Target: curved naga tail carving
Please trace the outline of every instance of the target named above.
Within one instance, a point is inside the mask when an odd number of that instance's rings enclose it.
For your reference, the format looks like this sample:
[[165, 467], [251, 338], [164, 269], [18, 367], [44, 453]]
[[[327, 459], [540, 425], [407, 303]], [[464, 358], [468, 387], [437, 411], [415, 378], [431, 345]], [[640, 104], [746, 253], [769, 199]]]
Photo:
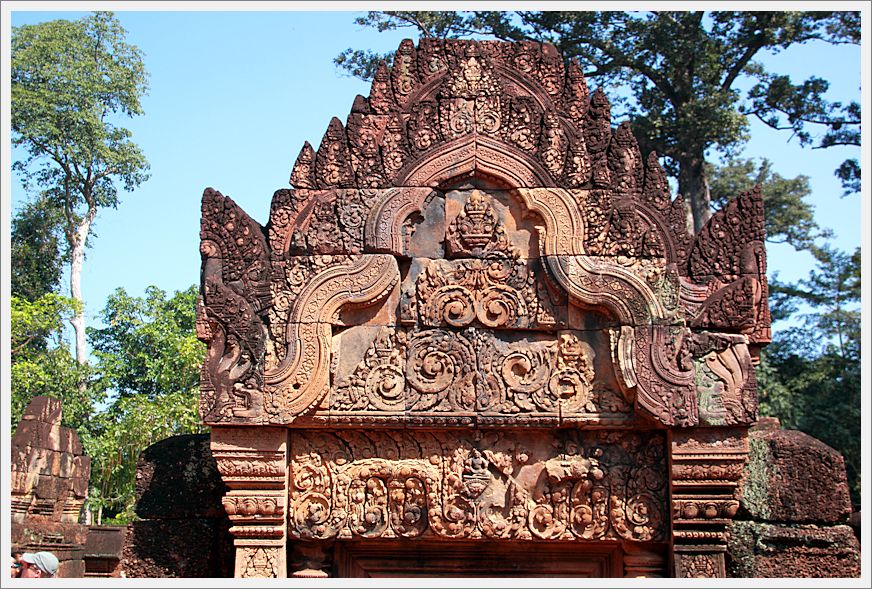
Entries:
[[566, 190], [558, 188], [538, 188], [534, 189], [519, 189], [518, 193], [528, 208], [540, 214], [545, 222], [544, 253], [549, 267], [558, 281], [573, 298], [587, 305], [605, 306], [611, 310], [622, 323], [633, 325], [645, 325], [667, 319], [667, 313], [651, 288], [644, 280], [630, 270], [617, 264], [599, 262], [592, 256], [587, 256], [584, 247], [585, 226], [577, 204], [571, 194]]
[[331, 323], [336, 321], [340, 310], [346, 305], [368, 306], [382, 300], [399, 281], [399, 272], [395, 257], [385, 254], [352, 256], [347, 261], [331, 266], [314, 276], [300, 293], [291, 311], [286, 334], [287, 352], [281, 364], [264, 375], [266, 398], [265, 408], [274, 423], [289, 423], [321, 401], [329, 389], [329, 363], [330, 339], [332, 335]]
[[690, 345], [690, 331], [685, 328], [673, 326], [650, 326], [636, 329], [636, 343], [635, 347], [638, 384], [637, 389], [637, 405], [664, 424], [688, 427], [698, 425], [698, 408], [694, 378], [694, 369]]
[[587, 305], [606, 306], [624, 325], [635, 327], [635, 346], [630, 329], [625, 330], [618, 343], [622, 350], [619, 355], [624, 386], [636, 386], [636, 405], [663, 424], [690, 426], [698, 422], [696, 402], [693, 392], [693, 366], [682, 354], [685, 348], [683, 335], [676, 336], [673, 331], [680, 328], [663, 326], [670, 318], [661, 302], [647, 283], [631, 270], [617, 264], [599, 261], [595, 256], [586, 255], [584, 248], [584, 222], [570, 193], [562, 189], [519, 189], [519, 193], [527, 207], [541, 214], [545, 222], [544, 253], [550, 270], [571, 297]]
[[403, 255], [407, 254], [404, 239], [403, 223], [413, 214], [421, 212], [427, 199], [433, 191], [428, 188], [415, 188], [404, 187], [387, 189], [375, 204], [367, 217], [364, 230], [364, 237], [367, 251], [392, 253], [398, 255]]

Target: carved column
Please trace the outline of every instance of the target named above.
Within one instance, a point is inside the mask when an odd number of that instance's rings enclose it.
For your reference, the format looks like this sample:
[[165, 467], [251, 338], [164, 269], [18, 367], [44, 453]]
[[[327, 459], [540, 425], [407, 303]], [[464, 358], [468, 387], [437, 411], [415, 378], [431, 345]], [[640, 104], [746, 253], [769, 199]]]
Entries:
[[232, 524], [230, 529], [236, 550], [235, 578], [263, 577], [268, 578], [285, 578], [287, 574], [287, 448], [288, 430], [283, 428], [261, 427], [212, 427], [211, 448], [223, 479], [229, 489], [222, 502]]
[[671, 487], [673, 538], [674, 576], [680, 578], [725, 578], [726, 526], [737, 512], [739, 504], [735, 494], [748, 453], [747, 427], [707, 428], [679, 429], [671, 431]]

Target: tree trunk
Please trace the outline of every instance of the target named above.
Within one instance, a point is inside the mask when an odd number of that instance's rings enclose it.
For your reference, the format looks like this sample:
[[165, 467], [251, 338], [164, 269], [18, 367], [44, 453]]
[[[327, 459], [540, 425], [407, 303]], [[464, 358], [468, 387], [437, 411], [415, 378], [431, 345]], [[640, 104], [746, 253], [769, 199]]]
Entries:
[[709, 183], [705, 171], [705, 160], [703, 154], [675, 158], [679, 165], [678, 186], [678, 192], [683, 195], [690, 206], [693, 224], [693, 233], [697, 234], [711, 216]]
[[[75, 334], [75, 342], [76, 360], [81, 364], [87, 363], [87, 352], [85, 334], [84, 302], [81, 291], [81, 276], [84, 260], [86, 241], [92, 223], [96, 215], [96, 207], [91, 207], [75, 229], [71, 246], [71, 270], [70, 277], [71, 297], [80, 304], [71, 321]], [[85, 383], [79, 383], [81, 387]]]

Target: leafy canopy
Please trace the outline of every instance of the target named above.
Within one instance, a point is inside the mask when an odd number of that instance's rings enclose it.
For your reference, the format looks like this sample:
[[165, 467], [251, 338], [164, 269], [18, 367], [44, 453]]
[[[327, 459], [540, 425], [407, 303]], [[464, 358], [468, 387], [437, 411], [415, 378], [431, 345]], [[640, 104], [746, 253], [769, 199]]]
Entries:
[[117, 179], [128, 192], [147, 179], [148, 164], [139, 147], [131, 141], [131, 131], [117, 125], [119, 117], [142, 114], [141, 98], [147, 90], [147, 76], [139, 49], [125, 42], [125, 31], [111, 12], [98, 12], [75, 21], [57, 20], [12, 28], [11, 101], [13, 145], [22, 148], [26, 156], [13, 164], [26, 188], [35, 190], [65, 214], [68, 235], [81, 219], [83, 204], [89, 209], [118, 205]]
[[42, 199], [25, 204], [13, 217], [11, 227], [11, 293], [30, 301], [34, 301], [45, 294], [57, 291], [60, 283], [64, 253], [58, 237], [58, 230], [61, 220], [59, 211]]
[[149, 286], [144, 297], [132, 297], [120, 288], [110, 295], [101, 314], [103, 328], [88, 330], [96, 361], [95, 385], [106, 392], [106, 409], [96, 414], [83, 438], [83, 444], [92, 459], [90, 507], [114, 515], [118, 523], [129, 521], [134, 515], [136, 463], [141, 452], [153, 443], [175, 434], [196, 433], [202, 430], [198, 412], [199, 390], [199, 368], [205, 353], [205, 346], [197, 340], [195, 331], [197, 286], [170, 295], [154, 286]]
[[10, 337], [11, 359], [10, 371], [11, 391], [11, 422], [13, 431], [27, 405], [34, 396], [43, 395], [56, 397], [63, 402], [63, 425], [77, 429], [86, 428], [96, 394], [91, 390], [82, 390], [76, 384], [89, 378], [89, 370], [75, 361], [63, 336], [64, 323], [76, 312], [78, 305], [71, 299], [49, 292], [32, 301], [13, 294], [10, 300]]
[[204, 345], [195, 338], [195, 307], [197, 291], [193, 286], [168, 298], [165, 292], [151, 285], [145, 290], [145, 297], [131, 297], [121, 287], [109, 296], [100, 317], [105, 328], [89, 328], [89, 337], [98, 368], [107, 385], [120, 397], [141, 396], [154, 400], [167, 393], [176, 392], [196, 392], [200, 389], [198, 368], [205, 352]]
[[764, 158], [757, 162], [751, 159], [730, 159], [720, 167], [709, 166], [710, 189], [712, 203], [719, 208], [725, 206], [728, 201], [751, 186], [760, 184], [764, 202], [766, 239], [774, 243], [788, 243], [796, 249], [808, 249], [813, 247], [816, 238], [829, 236], [829, 231], [821, 229], [814, 220], [814, 207], [805, 200], [811, 193], [808, 176], [803, 175], [788, 179], [773, 171], [771, 162]]
[[[760, 411], [779, 417], [785, 427], [801, 429], [843, 453], [853, 500], [859, 505], [860, 482], [861, 366], [860, 360], [861, 322], [860, 304], [861, 298], [861, 259], [859, 247], [851, 255], [828, 247], [810, 249], [817, 261], [817, 267], [808, 278], [793, 284], [786, 284], [774, 279], [771, 283], [773, 317], [797, 316], [801, 323], [775, 333], [774, 341], [764, 351], [762, 364], [768, 368], [760, 382]], [[809, 308], [808, 312], [799, 312], [799, 305]]]

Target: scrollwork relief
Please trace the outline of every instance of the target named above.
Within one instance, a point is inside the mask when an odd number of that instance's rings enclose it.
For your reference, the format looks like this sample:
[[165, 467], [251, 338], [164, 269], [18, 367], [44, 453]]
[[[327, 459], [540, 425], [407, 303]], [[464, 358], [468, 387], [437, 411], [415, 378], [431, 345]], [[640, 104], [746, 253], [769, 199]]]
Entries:
[[[674, 543], [679, 574], [718, 576], [725, 526], [739, 505], [729, 491], [738, 484], [747, 451], [746, 427], [755, 420], [757, 408], [754, 358], [769, 336], [762, 194], [759, 189], [738, 195], [694, 237], [687, 231], [687, 206], [681, 195], [673, 199], [656, 154], [643, 155], [628, 123], [612, 127], [611, 106], [602, 88], [591, 93], [578, 62], [564, 63], [552, 44], [430, 39], [402, 42], [390, 66], [378, 65], [368, 98], [357, 97], [345, 124], [332, 119], [317, 151], [305, 142], [291, 174], [292, 189], [275, 192], [266, 229], [211, 188], [204, 193], [201, 225], [202, 285], [196, 332], [209, 345], [202, 369], [200, 410], [216, 437], [239, 435], [239, 446], [214, 452], [219, 470], [230, 488], [223, 502], [237, 542], [237, 576], [285, 576], [286, 531], [306, 546], [328, 546], [333, 539], [410, 538]], [[281, 441], [293, 438], [290, 470], [286, 453], [245, 450], [249, 441], [240, 425], [264, 426]], [[664, 457], [667, 436], [673, 442], [671, 459]]]
[[294, 474], [290, 497], [293, 514], [290, 530], [292, 536], [311, 539], [391, 537], [502, 538], [556, 540], [600, 540], [657, 541], [665, 538], [664, 438], [655, 434], [594, 433], [566, 432], [546, 443], [527, 434], [500, 434], [485, 432], [476, 436], [421, 432], [417, 434], [394, 432], [312, 434], [295, 432], [292, 447], [297, 448], [291, 467]]

